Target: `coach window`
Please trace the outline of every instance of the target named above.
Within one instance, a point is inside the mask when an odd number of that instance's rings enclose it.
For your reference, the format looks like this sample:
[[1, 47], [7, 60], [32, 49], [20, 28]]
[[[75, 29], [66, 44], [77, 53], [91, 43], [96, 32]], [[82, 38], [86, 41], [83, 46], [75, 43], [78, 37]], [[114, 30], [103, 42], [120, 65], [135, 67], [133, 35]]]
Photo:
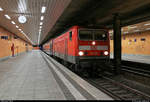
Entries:
[[72, 32], [73, 31], [69, 32], [69, 38], [71, 42], [72, 40]]

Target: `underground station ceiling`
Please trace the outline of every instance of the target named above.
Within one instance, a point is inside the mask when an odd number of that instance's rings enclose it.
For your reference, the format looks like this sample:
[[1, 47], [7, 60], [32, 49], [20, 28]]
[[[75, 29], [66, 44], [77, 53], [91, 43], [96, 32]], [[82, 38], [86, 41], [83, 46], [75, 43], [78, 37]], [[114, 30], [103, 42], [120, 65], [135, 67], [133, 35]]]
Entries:
[[119, 13], [121, 21], [121, 26], [126, 26], [132, 24], [138, 23], [144, 21], [150, 20], [150, 0], [0, 0], [0, 26], [6, 29], [20, 37], [25, 40], [35, 45], [39, 44], [43, 44], [50, 39], [59, 35], [65, 30], [69, 28], [74, 25], [92, 26], [96, 26], [103, 25], [109, 27], [107, 28], [112, 28], [113, 20], [113, 14], [118, 13]]

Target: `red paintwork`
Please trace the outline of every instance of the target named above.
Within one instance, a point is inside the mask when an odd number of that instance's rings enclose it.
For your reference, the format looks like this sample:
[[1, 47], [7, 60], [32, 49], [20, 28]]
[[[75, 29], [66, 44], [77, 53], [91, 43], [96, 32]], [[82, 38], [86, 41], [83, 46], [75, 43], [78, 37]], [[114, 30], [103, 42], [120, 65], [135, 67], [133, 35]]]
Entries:
[[50, 48], [49, 43], [44, 45], [44, 50], [49, 50]]
[[[77, 26], [73, 26], [73, 27], [68, 30], [68, 31], [61, 35], [56, 38], [53, 39], [53, 53], [56, 52], [61, 54], [65, 54], [65, 53], [69, 56], [80, 56], [78, 55], [79, 49], [79, 45], [88, 45], [93, 46], [92, 43], [92, 41], [80, 41], [78, 38], [78, 29], [82, 27]], [[90, 51], [85, 51], [89, 53], [86, 55], [83, 56], [100, 56], [101, 53], [99, 52], [104, 52], [104, 50], [88, 50]], [[109, 33], [108, 34], [108, 40], [106, 41], [96, 41], [95, 40], [96, 44], [95, 46], [100, 45], [104, 45], [106, 46], [107, 44], [108, 48], [108, 52], [110, 52]], [[69, 32], [72, 31], [72, 41], [69, 40]], [[66, 48], [68, 48], [68, 51], [65, 50], [65, 43], [67, 44]], [[107, 30], [107, 31], [109, 30], [105, 29], [103, 30]], [[45, 46], [45, 48], [49, 48], [47, 47]], [[52, 41], [51, 39], [50, 43]], [[85, 52], [84, 50], [83, 52]]]
[[[86, 50], [88, 51], [82, 50], [83, 52], [87, 52], [89, 53], [83, 56], [100, 56], [101, 55], [101, 52], [104, 53], [105, 50], [96, 50], [96, 46], [105, 45], [106, 46], [107, 45], [109, 49], [108, 48], [108, 52], [110, 52], [110, 48], [109, 43], [110, 45], [109, 40], [107, 41], [95, 41], [96, 43], [97, 44], [93, 45], [92, 44], [93, 41], [82, 41], [78, 40], [80, 46], [81, 45], [85, 45], [83, 46], [87, 45], [95, 48], [95, 50]], [[105, 54], [102, 54], [103, 55]], [[108, 56], [109, 56], [109, 55], [108, 54]]]
[[[53, 52], [62, 53], [60, 54], [65, 54], [65, 42], [67, 44], [66, 48], [68, 48], [68, 51], [66, 51], [67, 55], [72, 56], [76, 56], [77, 55], [76, 51], [77, 53], [77, 31], [78, 27], [77, 26], [73, 26], [75, 27], [70, 28], [67, 32], [58, 37], [54, 39], [53, 40]], [[72, 31], [72, 41], [69, 40], [69, 32]]]

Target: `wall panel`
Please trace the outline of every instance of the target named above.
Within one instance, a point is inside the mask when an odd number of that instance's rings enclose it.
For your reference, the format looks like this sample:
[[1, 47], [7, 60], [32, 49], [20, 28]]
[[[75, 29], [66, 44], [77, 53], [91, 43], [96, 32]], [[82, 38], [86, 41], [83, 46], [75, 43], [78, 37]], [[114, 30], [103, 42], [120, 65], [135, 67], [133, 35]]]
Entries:
[[[26, 44], [25, 46], [26, 42], [18, 38], [16, 39], [14, 39], [14, 35], [3, 28], [0, 27], [0, 58], [5, 58], [3, 57], [11, 56], [12, 55], [11, 48], [11, 47], [14, 42], [15, 48], [14, 52], [16, 52], [13, 54], [17, 54], [16, 55], [23, 52], [26, 52]], [[1, 36], [8, 36], [8, 39], [1, 39]], [[28, 45], [28, 49], [31, 50], [32, 50], [32, 46], [30, 45]]]
[[[145, 31], [147, 32], [136, 33], [124, 35], [122, 37], [122, 53], [125, 54], [134, 54], [139, 55], [137, 54], [142, 55], [150, 55], [150, 31]], [[110, 43], [110, 51], [113, 52], [113, 40], [111, 40]], [[142, 40], [140, 39], [144, 39]], [[145, 39], [145, 42], [144, 40]]]

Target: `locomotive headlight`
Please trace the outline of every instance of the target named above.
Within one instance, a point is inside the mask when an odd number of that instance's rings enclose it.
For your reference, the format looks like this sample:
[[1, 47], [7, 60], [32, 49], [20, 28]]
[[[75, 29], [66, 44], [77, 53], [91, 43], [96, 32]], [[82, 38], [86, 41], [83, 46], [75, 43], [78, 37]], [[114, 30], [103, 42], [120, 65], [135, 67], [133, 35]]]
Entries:
[[104, 55], [108, 55], [109, 54], [107, 50], [106, 52], [105, 50]]
[[97, 43], [94, 41], [93, 40], [92, 45], [95, 45]]
[[82, 56], [84, 55], [84, 52], [83, 51], [79, 51], [79, 55]]

